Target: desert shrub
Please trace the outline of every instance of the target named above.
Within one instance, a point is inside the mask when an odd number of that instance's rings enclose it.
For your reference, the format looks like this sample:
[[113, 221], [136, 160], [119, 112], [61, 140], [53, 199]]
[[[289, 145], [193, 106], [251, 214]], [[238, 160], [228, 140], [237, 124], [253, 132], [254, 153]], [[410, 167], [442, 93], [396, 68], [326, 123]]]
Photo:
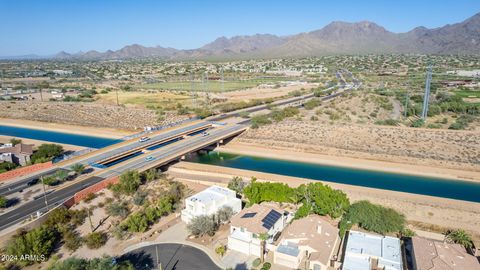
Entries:
[[216, 253], [222, 257], [223, 257], [226, 252], [226, 247], [225, 245], [221, 245], [219, 246], [215, 249], [215, 251]]
[[103, 246], [107, 242], [108, 238], [107, 234], [103, 232], [92, 232], [85, 237], [85, 242], [88, 248], [91, 249], [97, 249]]
[[76, 250], [82, 246], [82, 239], [76, 230], [67, 230], [63, 233], [62, 237], [64, 244], [65, 248], [66, 248], [71, 251], [75, 251]]

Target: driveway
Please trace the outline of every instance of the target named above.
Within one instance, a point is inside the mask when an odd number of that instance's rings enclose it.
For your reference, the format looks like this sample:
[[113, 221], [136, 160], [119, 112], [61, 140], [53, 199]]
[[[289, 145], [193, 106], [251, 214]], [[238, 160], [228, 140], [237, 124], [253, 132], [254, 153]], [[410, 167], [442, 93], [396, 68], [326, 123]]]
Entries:
[[158, 265], [161, 263], [161, 269], [166, 270], [189, 270], [193, 269], [200, 270], [211, 270], [220, 269], [210, 258], [208, 255], [201, 250], [191, 246], [180, 244], [167, 243], [163, 244], [156, 244], [138, 248], [127, 253], [120, 257], [119, 261], [127, 259], [134, 264], [134, 268], [143, 270], [152, 269], [159, 269]]

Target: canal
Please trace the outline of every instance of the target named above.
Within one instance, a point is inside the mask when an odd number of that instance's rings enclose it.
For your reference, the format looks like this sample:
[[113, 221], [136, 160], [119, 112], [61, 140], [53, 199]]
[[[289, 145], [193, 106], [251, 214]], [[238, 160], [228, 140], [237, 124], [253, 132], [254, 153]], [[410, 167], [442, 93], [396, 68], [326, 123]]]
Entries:
[[16, 137], [32, 139], [51, 142], [56, 143], [68, 144], [86, 147], [91, 148], [100, 148], [105, 147], [121, 141], [117, 139], [73, 134], [33, 129], [9, 126], [0, 125], [0, 135]]
[[263, 158], [223, 153], [213, 151], [206, 154], [201, 154], [192, 156], [189, 161], [205, 164], [276, 174], [291, 176], [351, 185], [390, 190], [425, 195], [455, 199], [476, 202], [480, 202], [480, 183], [447, 179], [435, 178], [403, 174], [399, 174], [368, 170], [363, 170], [345, 167], [341, 167], [289, 161], [267, 158]]
[[[426, 195], [476, 202], [480, 202], [480, 183], [447, 179], [425, 177], [412, 175], [388, 173], [380, 171], [364, 170], [342, 167], [315, 164], [256, 157], [213, 152], [206, 154], [190, 156], [189, 161], [200, 163], [254, 171], [284, 175], [345, 184]], [[57, 143], [69, 144], [92, 148], [101, 148], [119, 142], [119, 140], [92, 136], [88, 136], [7, 126], [0, 125], [0, 135], [33, 139]]]

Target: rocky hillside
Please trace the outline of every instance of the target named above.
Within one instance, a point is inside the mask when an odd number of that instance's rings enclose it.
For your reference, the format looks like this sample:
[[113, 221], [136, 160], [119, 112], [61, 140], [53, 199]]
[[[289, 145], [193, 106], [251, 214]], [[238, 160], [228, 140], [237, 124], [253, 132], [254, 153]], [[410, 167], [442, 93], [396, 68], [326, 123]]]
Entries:
[[136, 44], [127, 46], [119, 50], [102, 52], [94, 51], [82, 52], [75, 54], [69, 54], [63, 51], [54, 57], [64, 59], [115, 59], [157, 57], [168, 59], [187, 59], [215, 57], [283, 57], [288, 56], [292, 57], [331, 54], [404, 53], [439, 54], [478, 54], [480, 50], [480, 12], [470, 18], [462, 22], [433, 29], [428, 29], [424, 27], [418, 27], [406, 33], [393, 33], [373, 22], [365, 21], [356, 23], [340, 22], [333, 22], [318, 30], [282, 37], [269, 34], [259, 34], [248, 36], [236, 36], [231, 38], [221, 37], [210, 43], [200, 48], [191, 50], [179, 50], [171, 48], [155, 47], [146, 47]]

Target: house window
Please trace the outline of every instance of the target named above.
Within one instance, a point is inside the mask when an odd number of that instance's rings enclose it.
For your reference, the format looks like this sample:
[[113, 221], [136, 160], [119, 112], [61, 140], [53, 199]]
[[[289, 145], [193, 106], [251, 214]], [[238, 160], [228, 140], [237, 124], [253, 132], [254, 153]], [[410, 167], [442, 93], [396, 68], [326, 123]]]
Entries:
[[241, 232], [245, 232], [245, 229], [244, 228], [240, 228]]
[[258, 238], [258, 235], [254, 233], [253, 236], [253, 238], [256, 238], [254, 239]]

